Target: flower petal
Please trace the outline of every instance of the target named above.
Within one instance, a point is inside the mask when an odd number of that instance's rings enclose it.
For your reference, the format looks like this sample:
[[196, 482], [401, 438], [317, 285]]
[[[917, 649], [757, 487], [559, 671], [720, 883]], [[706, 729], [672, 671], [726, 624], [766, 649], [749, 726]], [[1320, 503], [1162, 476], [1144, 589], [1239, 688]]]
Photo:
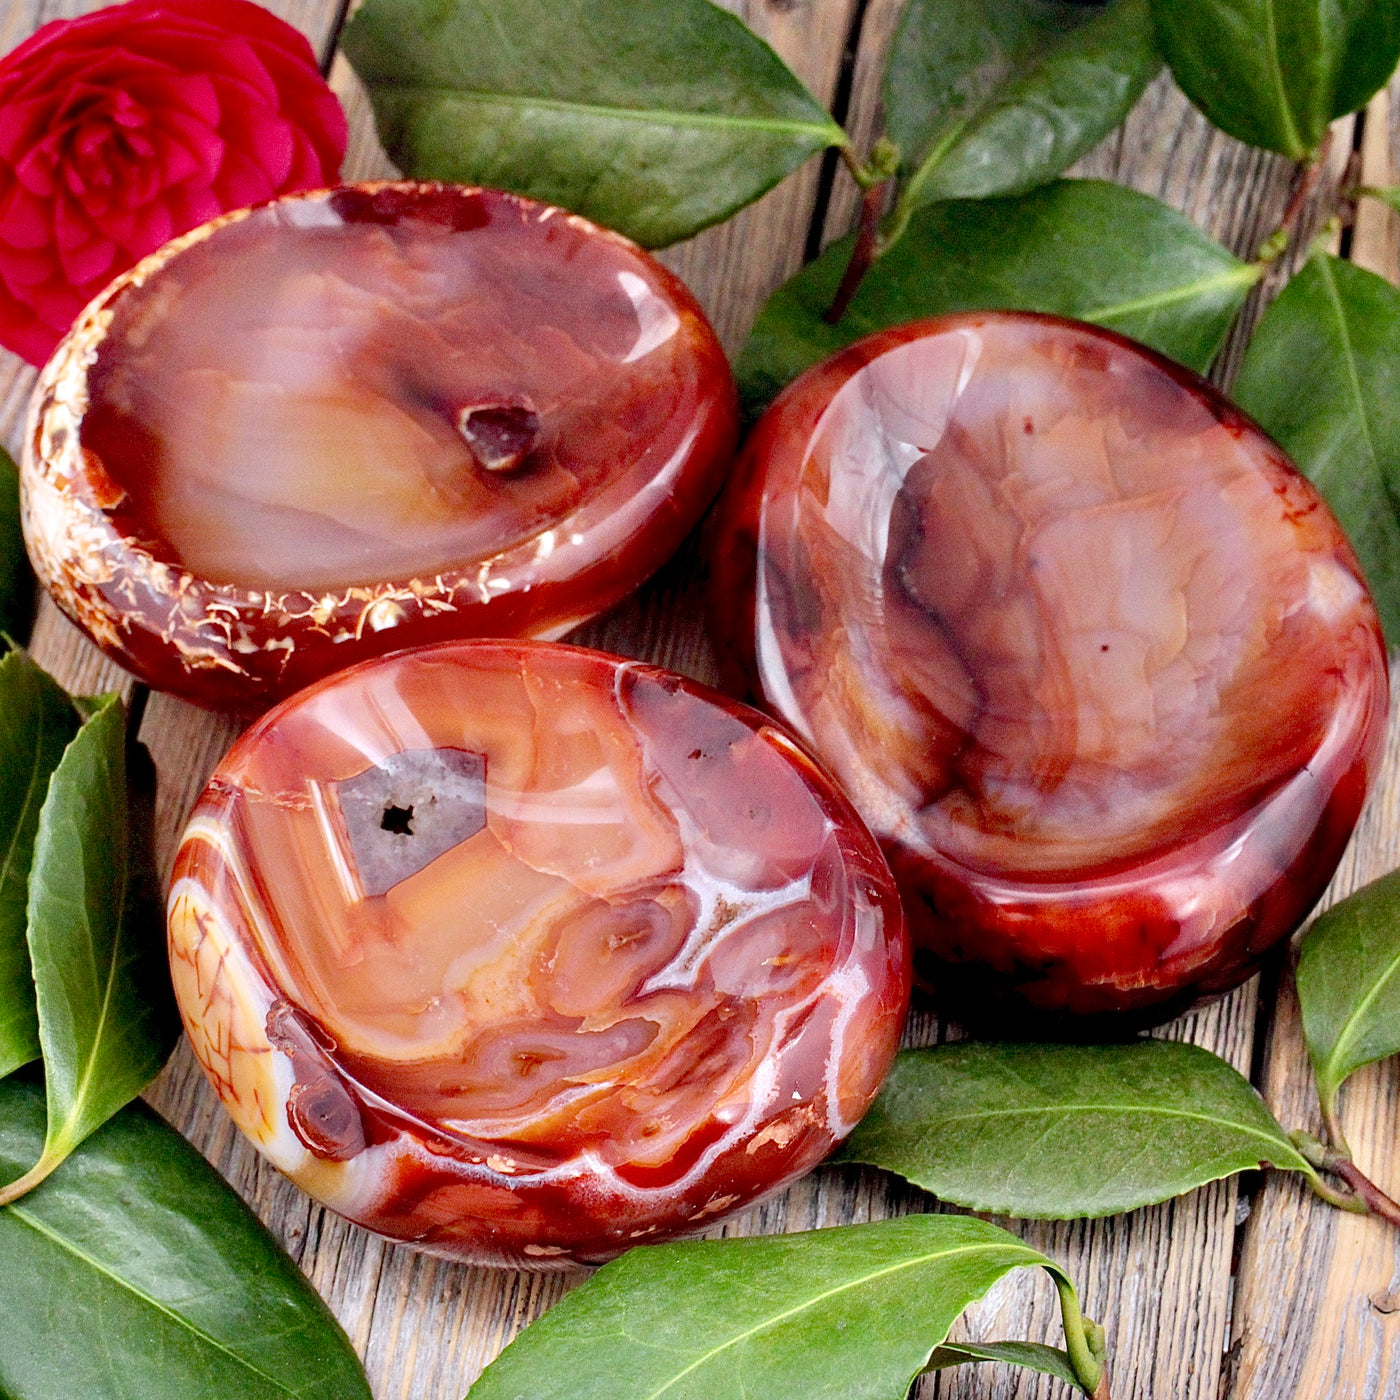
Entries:
[[66, 279], [74, 288], [95, 281], [112, 269], [117, 253], [116, 245], [109, 240], [97, 238], [85, 245], [74, 248], [59, 247], [58, 257]]
[[267, 176], [256, 162], [242, 152], [228, 148], [222, 168], [213, 186], [224, 209], [233, 209], [263, 202], [273, 197], [275, 191]]
[[47, 248], [41, 251], [27, 251], [16, 249], [6, 249], [0, 259], [0, 276], [10, 288], [26, 288], [41, 284], [55, 275], [56, 265], [51, 249]]
[[167, 193], [167, 201], [177, 233], [186, 231], [214, 218], [224, 211], [220, 202], [211, 189], [204, 187], [191, 187], [187, 186]]
[[205, 181], [212, 182], [217, 175], [223, 161], [225, 146], [224, 140], [214, 128], [180, 114], [171, 112], [163, 115], [163, 126], [199, 163]]
[[135, 212], [135, 218], [132, 230], [124, 244], [127, 251], [137, 259], [166, 243], [175, 233], [170, 210], [162, 203], [154, 201]]
[[50, 218], [50, 206], [33, 195], [27, 188], [20, 186], [15, 189], [0, 211], [0, 239], [14, 249], [30, 251], [46, 247], [52, 240], [52, 230]]

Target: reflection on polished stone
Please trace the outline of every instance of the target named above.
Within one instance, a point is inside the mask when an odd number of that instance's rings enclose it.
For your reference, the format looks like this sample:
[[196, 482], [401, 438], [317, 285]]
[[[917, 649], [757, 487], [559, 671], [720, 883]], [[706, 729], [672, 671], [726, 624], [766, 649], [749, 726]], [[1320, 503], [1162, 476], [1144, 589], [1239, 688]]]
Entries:
[[664, 671], [546, 642], [461, 642], [385, 658], [326, 681], [279, 707], [241, 738], [208, 785], [179, 852], [169, 907], [173, 976], [194, 1050], [236, 1121], [270, 1159], [312, 1194], [365, 1226], [453, 1257], [535, 1266], [606, 1258], [634, 1244], [703, 1228], [803, 1174], [851, 1130], [873, 1097], [896, 1049], [909, 993], [909, 956], [898, 894], [877, 845], [833, 784], [764, 717]]
[[697, 304], [676, 278], [630, 242], [558, 210], [498, 192], [403, 184], [298, 196], [227, 218], [178, 240], [119, 281], [79, 325], [45, 372], [26, 470], [28, 530], [41, 572], [69, 613], [138, 673], [202, 701], [250, 707], [370, 654], [452, 635], [554, 635], [627, 595], [671, 553], [716, 491], [735, 442], [736, 406], [727, 361]]
[[1154, 1020], [1245, 978], [1264, 949], [1293, 930], [1324, 889], [1354, 825], [1381, 751], [1388, 683], [1375, 612], [1351, 550], [1322, 500], [1271, 442], [1202, 380], [1107, 332], [1050, 318], [993, 313], [944, 318], [871, 336], [802, 377], [773, 407], [752, 436], [716, 528], [715, 623], [732, 645], [731, 664], [829, 766], [884, 844], [908, 898], [914, 938], [944, 990], [967, 988], [1049, 1012], [1120, 1013]]

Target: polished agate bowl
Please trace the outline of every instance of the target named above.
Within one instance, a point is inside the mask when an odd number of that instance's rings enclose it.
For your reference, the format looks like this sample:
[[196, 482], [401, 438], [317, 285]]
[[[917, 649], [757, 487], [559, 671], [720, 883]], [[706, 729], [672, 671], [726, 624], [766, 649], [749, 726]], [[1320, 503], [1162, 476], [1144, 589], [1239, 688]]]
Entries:
[[897, 1048], [909, 994], [909, 955], [899, 897], [878, 846], [833, 783], [764, 716], [657, 668], [545, 642], [456, 642], [373, 661], [316, 685], [272, 711], [239, 740], [208, 784], [178, 852], [168, 910], [173, 979], [193, 1050], [239, 1127], [274, 1164], [311, 1194], [361, 1225], [444, 1255], [485, 1263], [544, 1266], [604, 1260], [636, 1244], [703, 1229], [805, 1173], [849, 1133], [874, 1096]]
[[62, 607], [99, 645], [148, 682], [209, 705], [255, 710], [332, 671], [392, 649], [463, 635], [556, 636], [628, 595], [670, 555], [716, 493], [736, 442], [736, 397], [727, 361], [700, 308], [679, 280], [629, 241], [573, 215], [510, 194], [440, 184], [369, 184], [294, 196], [225, 216], [178, 238], [119, 278], [85, 312], [42, 373], [34, 398], [22, 467], [24, 531], [37, 572]]
[[1387, 667], [1375, 611], [1347, 540], [1320, 497], [1272, 441], [1199, 377], [1112, 333], [1055, 318], [981, 313], [925, 321], [871, 336], [804, 375], [779, 398], [753, 432], [715, 529], [715, 631], [729, 644], [728, 663], [829, 767], [884, 845], [906, 896], [917, 962], [963, 1021], [983, 1015], [1029, 1029], [1028, 1012], [1101, 1014], [1151, 1022], [1243, 980], [1264, 950], [1294, 929], [1326, 886], [1353, 828], [1380, 757], [1387, 711]]

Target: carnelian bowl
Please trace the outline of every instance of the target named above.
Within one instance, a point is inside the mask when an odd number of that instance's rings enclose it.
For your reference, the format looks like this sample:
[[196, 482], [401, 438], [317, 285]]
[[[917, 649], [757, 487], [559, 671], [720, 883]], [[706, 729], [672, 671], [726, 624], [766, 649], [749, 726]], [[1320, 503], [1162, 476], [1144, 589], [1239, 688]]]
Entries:
[[626, 239], [561, 210], [497, 191], [420, 183], [376, 183], [303, 194], [226, 215], [173, 241], [115, 281], [82, 315], [40, 376], [26, 437], [22, 473], [25, 538], [39, 576], [68, 615], [108, 652], [147, 682], [209, 706], [254, 711], [349, 663], [408, 646], [467, 635], [557, 636], [628, 595], [668, 558], [716, 493], [737, 439], [736, 395], [726, 358], [701, 310], [680, 280]]
[[240, 739], [211, 778], [178, 852], [168, 910], [173, 980], [194, 1052], [237, 1124], [272, 1162], [314, 1196], [366, 1227], [444, 1255], [486, 1263], [548, 1267], [606, 1259], [634, 1245], [703, 1229], [792, 1181], [824, 1157], [866, 1111], [894, 1057], [907, 1007], [911, 969], [900, 900], [877, 844], [827, 776], [766, 717], [661, 669], [543, 641], [462, 641], [380, 658], [319, 683], [273, 710]]
[[1388, 708], [1386, 659], [1375, 610], [1351, 547], [1320, 495], [1264, 433], [1203, 379], [1118, 335], [1090, 325], [1030, 314], [973, 313], [920, 322], [868, 336], [801, 377], [777, 399], [750, 437], [719, 511], [714, 537], [714, 620], [731, 668], [826, 763], [883, 843], [907, 898], [918, 965], [958, 1017], [1021, 1032], [1062, 1034], [1061, 1012], [1096, 1018], [1095, 1030], [1158, 1021], [1238, 983], [1305, 917], [1335, 870], [1380, 760]]

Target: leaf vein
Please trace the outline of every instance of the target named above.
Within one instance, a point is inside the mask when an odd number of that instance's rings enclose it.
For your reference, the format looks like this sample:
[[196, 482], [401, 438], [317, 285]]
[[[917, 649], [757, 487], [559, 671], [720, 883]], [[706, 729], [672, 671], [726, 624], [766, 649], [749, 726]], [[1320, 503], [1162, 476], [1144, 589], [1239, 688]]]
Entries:
[[1082, 319], [1094, 321], [1159, 309], [1215, 290], [1240, 284], [1251, 284], [1258, 280], [1259, 272], [1252, 264], [1242, 264], [1239, 268], [1161, 291], [1135, 300], [1089, 309], [1081, 313]]
[[1298, 1155], [1282, 1137], [1276, 1137], [1261, 1129], [1227, 1119], [1189, 1110], [1142, 1105], [1083, 1103], [1070, 1103], [1000, 1109], [981, 1109], [967, 1113], [939, 1114], [929, 1128], [953, 1122], [970, 1121], [996, 1117], [1025, 1117], [1059, 1115], [1076, 1112], [1101, 1112], [1125, 1115], [1151, 1115], [1199, 1121], [1260, 1139], [1276, 1147], [1283, 1147], [1294, 1155]]
[[845, 136], [834, 123], [805, 122], [792, 119], [732, 116], [727, 114], [656, 109], [628, 108], [519, 94], [494, 93], [423, 82], [399, 82], [376, 77], [372, 82], [373, 89], [435, 97], [443, 100], [521, 108], [537, 108], [569, 115], [591, 115], [613, 120], [667, 126], [767, 131], [818, 136], [827, 145], [843, 143]]
[[799, 1304], [760, 1322], [729, 1338], [702, 1354], [648, 1396], [645, 1400], [656, 1400], [688, 1375], [727, 1349], [737, 1346], [751, 1337], [848, 1290], [933, 1260], [996, 1249], [1010, 1255], [1025, 1252], [1028, 1263], [1042, 1263], [1044, 1256], [1026, 1247], [1023, 1252], [1010, 1245], [980, 1243], [942, 1250], [897, 1263], [861, 1276], [826, 1290]]
[[170, 1307], [104, 1266], [101, 1262], [67, 1238], [42, 1223], [21, 1204], [15, 1203], [6, 1208], [17, 1218], [36, 1232], [151, 1308], [165, 1316], [176, 1325], [223, 1354], [248, 1371], [266, 1381], [282, 1393], [294, 1397], [302, 1394], [302, 1390], [290, 1388], [275, 1376], [265, 1371]]

